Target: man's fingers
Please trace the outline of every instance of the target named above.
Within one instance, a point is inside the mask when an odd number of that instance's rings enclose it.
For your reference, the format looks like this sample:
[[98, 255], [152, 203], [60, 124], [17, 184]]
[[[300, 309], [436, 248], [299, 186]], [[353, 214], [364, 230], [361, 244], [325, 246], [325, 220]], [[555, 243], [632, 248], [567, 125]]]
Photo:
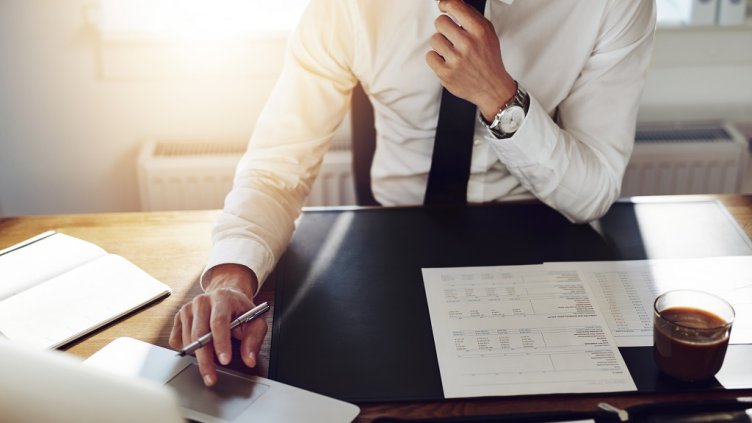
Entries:
[[213, 386], [217, 380], [213, 349], [212, 344], [207, 344], [207, 345], [195, 351], [196, 358], [203, 381], [206, 386]]
[[[190, 330], [189, 338], [191, 343], [206, 334], [210, 329], [208, 322], [211, 314], [211, 306], [210, 301], [205, 295], [198, 295], [192, 302], [192, 307], [194, 315]], [[198, 349], [195, 354], [205, 385], [210, 386], [214, 385], [217, 379], [214, 361], [213, 347], [211, 343]]]
[[453, 62], [455, 59], [456, 53], [454, 52], [452, 44], [447, 40], [445, 36], [439, 33], [435, 33], [431, 38], [430, 43], [432, 49], [442, 57], [444, 61], [449, 62]]
[[257, 363], [259, 350], [269, 328], [264, 318], [259, 318], [243, 325], [242, 324], [240, 336], [241, 342], [240, 353], [245, 364], [249, 367], [255, 367]]
[[191, 342], [191, 330], [193, 318], [192, 315], [192, 307], [190, 303], [183, 306], [179, 312], [181, 323], [181, 337], [180, 348], [184, 347]]
[[212, 342], [196, 350], [195, 355], [205, 386], [213, 386], [217, 381], [215, 354], [223, 365], [230, 364], [232, 351], [230, 327], [231, 311], [227, 304], [213, 304], [212, 297], [204, 295], [199, 295], [190, 303], [184, 305], [176, 316], [170, 338], [171, 346], [173, 343], [175, 348], [181, 348], [211, 331], [213, 336]]
[[[200, 318], [200, 314], [194, 317], [193, 313], [195, 308], [199, 310], [201, 309], [195, 305], [200, 301], [195, 300], [191, 303], [189, 303], [182, 307], [179, 313], [181, 322], [180, 329], [182, 338], [179, 347], [184, 347], [205, 333], [208, 329], [201, 329], [207, 325], [199, 323]], [[210, 386], [216, 383], [216, 372], [214, 367], [213, 358], [211, 351], [207, 354], [206, 350], [211, 349], [211, 345], [195, 351], [197, 360], [205, 385]]]
[[480, 28], [479, 24], [483, 19], [483, 14], [461, 0], [439, 0], [439, 9], [444, 13], [450, 15], [457, 24], [465, 30], [472, 33], [476, 33]]
[[443, 35], [451, 42], [457, 39], [463, 35], [464, 30], [457, 24], [447, 15], [439, 15], [434, 22], [434, 26], [437, 32]]
[[472, 5], [462, 0], [440, 0], [438, 4], [443, 15], [436, 18], [435, 24], [438, 35], [431, 38], [430, 43], [433, 50], [426, 55], [426, 62], [445, 88], [453, 94], [481, 107], [486, 117], [491, 109], [498, 110], [497, 100], [502, 97], [507, 98], [508, 81], [513, 81], [506, 71], [501, 55], [499, 37], [492, 23], [484, 17], [483, 12], [478, 10]]
[[170, 346], [175, 349], [179, 349], [183, 347], [182, 338], [182, 325], [180, 317], [180, 313], [176, 313], [174, 318], [173, 325], [168, 341]]
[[446, 39], [447, 43], [447, 47], [453, 51], [456, 50], [464, 53], [470, 43], [469, 35], [464, 29], [460, 27], [446, 15], [440, 15], [435, 21], [435, 27], [438, 33]]
[[433, 51], [429, 51], [426, 55], [426, 61], [428, 65], [437, 76], [441, 79], [443, 75], [445, 75], [446, 64], [444, 60], [437, 52]]
[[[435, 26], [437, 33], [445, 39], [439, 46], [449, 52], [451, 52], [453, 56], [458, 55], [468, 54], [473, 43], [473, 37], [463, 28], [462, 28], [446, 15], [440, 15], [435, 21]], [[450, 57], [440, 51], [436, 51], [448, 60]], [[432, 49], [433, 43], [441, 40], [432, 38]]]
[[211, 310], [210, 326], [213, 337], [213, 342], [214, 350], [220, 363], [225, 366], [230, 363], [232, 356], [232, 350], [230, 328], [230, 324], [231, 316], [227, 307], [214, 305]]
[[218, 382], [215, 355], [222, 365], [228, 365], [232, 358], [232, 340], [231, 335], [236, 334], [259, 338], [250, 343], [246, 341], [245, 353], [243, 359], [255, 365], [256, 354], [266, 333], [266, 321], [258, 321], [263, 325], [246, 333], [231, 331], [230, 327], [233, 317], [246, 311], [253, 305], [249, 295], [255, 288], [256, 284], [254, 275], [245, 268], [242, 272], [231, 273], [236, 276], [242, 273], [242, 277], [246, 278], [250, 275], [251, 280], [248, 286], [239, 282], [235, 284], [232, 280], [225, 280], [227, 286], [216, 286], [211, 290], [197, 296], [190, 302], [182, 306], [174, 318], [169, 340], [170, 345], [175, 348], [182, 348], [211, 331], [213, 337], [212, 342], [196, 350], [195, 354], [197, 363], [205, 385], [212, 386]]

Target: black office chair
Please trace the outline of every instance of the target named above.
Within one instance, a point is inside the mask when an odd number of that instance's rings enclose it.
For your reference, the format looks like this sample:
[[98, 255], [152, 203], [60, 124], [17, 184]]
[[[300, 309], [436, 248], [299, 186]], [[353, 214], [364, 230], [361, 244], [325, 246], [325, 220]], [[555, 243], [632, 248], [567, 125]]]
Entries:
[[351, 140], [352, 156], [352, 168], [356, 201], [358, 206], [380, 206], [372, 193], [370, 172], [376, 145], [376, 132], [374, 122], [374, 112], [371, 102], [359, 83], [353, 90], [351, 102], [351, 120], [352, 136]]

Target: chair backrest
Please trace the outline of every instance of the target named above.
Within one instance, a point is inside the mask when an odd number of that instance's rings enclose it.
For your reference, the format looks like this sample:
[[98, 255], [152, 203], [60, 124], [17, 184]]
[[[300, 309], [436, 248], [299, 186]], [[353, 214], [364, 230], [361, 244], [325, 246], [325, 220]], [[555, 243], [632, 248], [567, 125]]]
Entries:
[[353, 91], [351, 103], [352, 153], [352, 167], [356, 201], [359, 206], [376, 206], [380, 205], [374, 197], [372, 192], [370, 172], [376, 145], [376, 133], [374, 121], [374, 112], [371, 102], [359, 83]]

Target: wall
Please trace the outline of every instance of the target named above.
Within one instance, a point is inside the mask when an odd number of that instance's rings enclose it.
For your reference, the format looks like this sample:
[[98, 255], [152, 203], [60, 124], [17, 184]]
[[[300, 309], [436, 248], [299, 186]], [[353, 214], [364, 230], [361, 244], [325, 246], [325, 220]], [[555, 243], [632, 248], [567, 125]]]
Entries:
[[638, 120], [642, 121], [719, 119], [742, 123], [752, 123], [752, 21], [745, 26], [729, 27], [716, 26], [687, 28], [658, 28], [651, 67], [646, 84]]
[[0, 215], [117, 211], [133, 211], [139, 209], [135, 162], [140, 142], [151, 137], [248, 139], [257, 116], [273, 84], [273, 76], [218, 75], [205, 77], [154, 78], [102, 77], [98, 36], [86, 23], [84, 13], [95, 1], [75, 0], [1, 0], [0, 5]]
[[[125, 59], [113, 49], [103, 49], [98, 34], [87, 24], [86, 13], [96, 0], [1, 0], [0, 5], [0, 215], [119, 211], [134, 211], [139, 209], [135, 162], [139, 145], [148, 138], [221, 138], [245, 140], [250, 136], [256, 118], [273, 84], [275, 63], [263, 63], [265, 71], [256, 72], [251, 64], [231, 72], [186, 72], [176, 77], [153, 69], [170, 69], [159, 50], [136, 53]], [[752, 29], [748, 28], [700, 31], [666, 30], [659, 32], [653, 69], [648, 79], [640, 120], [729, 118], [739, 122], [752, 121]], [[139, 75], [144, 68], [153, 70]]]

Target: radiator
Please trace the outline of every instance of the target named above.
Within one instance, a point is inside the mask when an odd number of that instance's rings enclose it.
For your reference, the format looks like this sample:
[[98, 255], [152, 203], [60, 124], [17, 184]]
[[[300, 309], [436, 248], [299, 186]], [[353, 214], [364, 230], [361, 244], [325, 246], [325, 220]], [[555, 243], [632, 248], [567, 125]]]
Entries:
[[622, 185], [622, 196], [721, 193], [731, 193], [740, 192], [748, 155], [747, 141], [732, 125], [712, 124], [653, 124], [638, 127], [633, 153], [625, 173]]
[[[146, 211], [161, 210], [217, 209], [223, 207], [224, 199], [231, 188], [235, 169], [246, 148], [246, 143], [209, 140], [152, 140], [142, 145], [137, 164], [137, 170], [141, 208]], [[326, 155], [319, 175], [306, 202], [306, 206], [352, 205], [355, 201], [351, 169], [351, 153], [339, 143], [335, 142], [330, 152]]]
[[[677, 194], [726, 193], [740, 192], [748, 155], [746, 139], [731, 125], [695, 125], [655, 124], [638, 128], [634, 151], [625, 173], [621, 196]], [[162, 140], [148, 142], [142, 147], [138, 162], [138, 175], [142, 210], [218, 209], [222, 207], [224, 199], [231, 188], [235, 168], [246, 147], [245, 143], [214, 141], [177, 141]], [[311, 206], [352, 205], [356, 203], [351, 169], [351, 154], [346, 139], [336, 140], [324, 159], [320, 173], [305, 204]]]

